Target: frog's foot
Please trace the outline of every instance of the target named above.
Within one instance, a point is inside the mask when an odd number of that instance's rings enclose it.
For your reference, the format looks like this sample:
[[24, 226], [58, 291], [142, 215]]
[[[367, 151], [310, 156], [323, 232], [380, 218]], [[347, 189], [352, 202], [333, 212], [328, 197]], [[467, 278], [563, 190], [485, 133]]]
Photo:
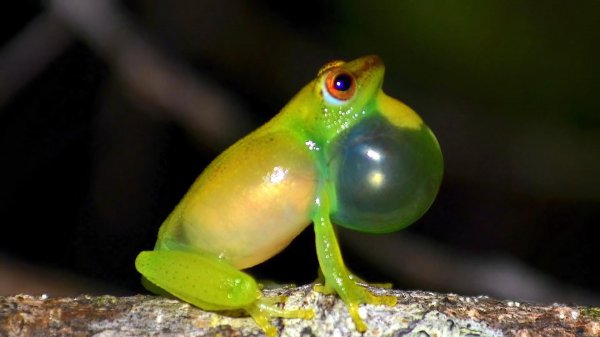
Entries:
[[280, 308], [277, 304], [286, 300], [287, 296], [279, 295], [281, 296], [266, 297], [262, 297], [250, 306], [245, 309], [253, 318], [256, 322], [264, 331], [267, 337], [273, 337], [277, 335], [277, 328], [270, 323], [271, 318], [276, 317], [289, 318], [312, 319], [314, 316], [314, 311], [311, 309], [286, 309]]
[[366, 288], [351, 280], [352, 281], [346, 282], [338, 289], [338, 293], [347, 306], [350, 315], [358, 331], [362, 332], [366, 331], [367, 327], [365, 323], [359, 314], [359, 308], [360, 304], [395, 306], [397, 303], [397, 299], [395, 296], [385, 295], [377, 295], [373, 294]]
[[358, 311], [360, 304], [367, 304], [393, 306], [397, 305], [397, 297], [388, 295], [376, 295], [371, 293], [364, 285], [369, 285], [388, 289], [392, 288], [392, 283], [370, 284], [353, 274], [349, 274], [346, 282], [343, 282], [339, 290], [328, 284], [327, 282], [319, 283], [320, 279], [316, 280], [312, 290], [327, 295], [338, 293], [347, 306], [349, 313], [359, 332], [364, 332], [368, 328], [360, 316]]

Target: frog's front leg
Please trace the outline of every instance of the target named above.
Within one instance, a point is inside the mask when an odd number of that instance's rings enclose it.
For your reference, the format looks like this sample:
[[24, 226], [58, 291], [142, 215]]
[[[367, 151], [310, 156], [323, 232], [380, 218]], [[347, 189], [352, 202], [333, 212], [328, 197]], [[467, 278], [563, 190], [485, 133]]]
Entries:
[[202, 309], [209, 310], [224, 310], [241, 309], [248, 312], [269, 337], [276, 336], [277, 330], [269, 321], [274, 317], [311, 319], [314, 315], [314, 311], [301, 309], [293, 310], [280, 309], [277, 303], [286, 299], [282, 297], [264, 297], [255, 280], [249, 275], [214, 257], [186, 251], [177, 251], [159, 250], [141, 252], [136, 259], [136, 269], [151, 283], [146, 287], [153, 292], [167, 292]]
[[325, 279], [325, 284], [322, 286], [316, 286], [315, 290], [327, 293], [336, 292], [346, 304], [350, 315], [358, 331], [363, 332], [368, 328], [361, 318], [358, 309], [360, 304], [368, 304], [394, 306], [397, 302], [397, 297], [385, 295], [381, 296], [372, 294], [364, 287], [359, 285], [360, 279], [352, 275], [345, 266], [330, 217], [330, 203], [327, 193], [321, 193], [316, 201], [317, 205], [313, 219], [315, 230], [317, 255], [322, 273]]

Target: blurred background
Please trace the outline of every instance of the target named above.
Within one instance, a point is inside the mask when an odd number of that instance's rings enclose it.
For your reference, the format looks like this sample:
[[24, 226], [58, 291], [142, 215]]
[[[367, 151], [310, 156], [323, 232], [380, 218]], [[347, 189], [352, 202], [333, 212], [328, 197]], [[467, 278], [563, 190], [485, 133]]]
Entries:
[[[0, 60], [0, 295], [27, 293], [55, 296], [88, 293], [132, 294], [143, 291], [132, 262], [139, 251], [151, 249], [161, 223], [205, 166], [224, 148], [274, 115], [300, 88], [314, 78], [320, 66], [333, 59], [352, 59], [367, 54], [380, 54], [386, 65], [385, 91], [416, 109], [437, 135], [445, 157], [445, 176], [439, 196], [429, 212], [413, 226], [395, 234], [376, 236], [340, 230], [343, 253], [350, 268], [369, 281], [391, 281], [399, 288], [478, 294], [520, 300], [600, 305], [599, 225], [600, 221], [600, 2], [490, 0], [483, 2], [461, 1], [294, 1], [188, 1], [24, 0], [1, 11]], [[311, 227], [280, 255], [250, 271], [257, 277], [301, 284], [314, 281], [318, 266]]]

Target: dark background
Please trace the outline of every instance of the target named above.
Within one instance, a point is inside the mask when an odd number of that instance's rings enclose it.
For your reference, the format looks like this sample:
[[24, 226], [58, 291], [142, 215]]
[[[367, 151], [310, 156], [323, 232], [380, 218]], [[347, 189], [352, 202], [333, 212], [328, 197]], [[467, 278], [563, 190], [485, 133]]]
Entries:
[[[434, 130], [442, 146], [446, 168], [442, 189], [430, 211], [418, 222], [398, 234], [375, 236], [340, 231], [346, 263], [366, 280], [393, 281], [400, 288], [447, 291], [547, 302], [558, 301], [600, 305], [599, 225], [600, 221], [600, 22], [600, 2], [490, 0], [483, 2], [461, 1], [381, 1], [377, 4], [355, 1], [162, 1], [134, 0], [121, 2], [61, 0], [15, 2], [0, 14], [0, 135], [0, 296], [22, 292], [56, 295], [84, 292], [126, 294], [143, 291], [132, 264], [138, 251], [152, 248], [160, 224], [200, 171], [225, 147], [275, 114], [328, 61], [378, 53], [386, 64], [385, 92], [414, 108]], [[316, 277], [317, 264], [310, 226], [285, 252], [253, 270], [251, 274], [284, 282], [308, 283]]]

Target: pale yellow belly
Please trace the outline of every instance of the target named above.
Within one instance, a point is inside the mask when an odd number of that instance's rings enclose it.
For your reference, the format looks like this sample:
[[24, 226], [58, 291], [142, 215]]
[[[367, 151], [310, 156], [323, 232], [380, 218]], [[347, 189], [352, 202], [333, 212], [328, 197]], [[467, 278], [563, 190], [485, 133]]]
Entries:
[[258, 134], [251, 135], [229, 149], [216, 159], [197, 180], [176, 209], [179, 214], [175, 223], [169, 224], [170, 229], [190, 248], [217, 256], [229, 262], [239, 269], [250, 267], [268, 259], [286, 247], [310, 222], [310, 213], [313, 208], [317, 185], [317, 176], [314, 160], [302, 141], [281, 133], [270, 133], [262, 135]]

